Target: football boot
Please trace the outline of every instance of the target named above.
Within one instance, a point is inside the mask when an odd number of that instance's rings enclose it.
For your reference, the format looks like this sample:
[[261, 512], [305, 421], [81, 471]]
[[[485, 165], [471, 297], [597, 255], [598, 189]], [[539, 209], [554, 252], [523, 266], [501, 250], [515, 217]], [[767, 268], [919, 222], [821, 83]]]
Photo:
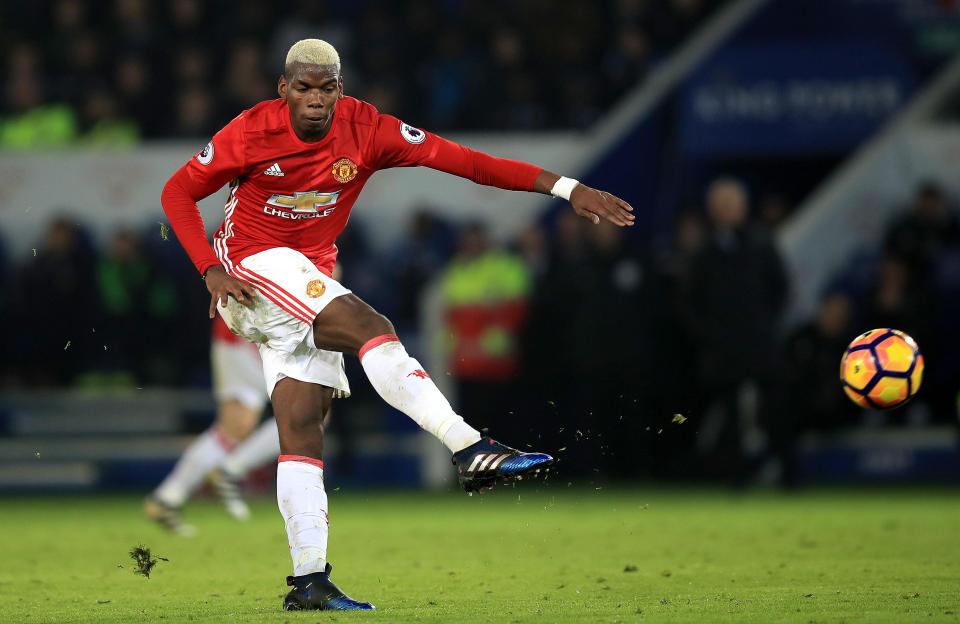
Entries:
[[543, 453], [526, 453], [497, 442], [489, 437], [484, 437], [477, 442], [454, 454], [451, 461], [456, 467], [460, 485], [468, 493], [492, 488], [495, 483], [520, 480], [527, 475], [535, 475], [552, 464], [554, 460], [550, 455]]
[[288, 586], [293, 587], [284, 599], [283, 609], [287, 611], [314, 610], [375, 610], [374, 606], [370, 603], [353, 600], [337, 587], [330, 578], [332, 565], [327, 563], [324, 571], [298, 576], [288, 576], [286, 580]]
[[147, 518], [171, 533], [183, 537], [193, 537], [196, 533], [195, 527], [185, 522], [182, 517], [179, 508], [166, 504], [154, 496], [149, 496], [144, 503], [144, 511]]

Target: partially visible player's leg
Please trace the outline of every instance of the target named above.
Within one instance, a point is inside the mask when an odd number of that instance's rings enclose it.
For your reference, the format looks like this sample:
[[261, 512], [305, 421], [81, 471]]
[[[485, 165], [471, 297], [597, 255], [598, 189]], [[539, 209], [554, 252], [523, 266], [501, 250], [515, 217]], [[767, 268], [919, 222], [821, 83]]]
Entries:
[[253, 407], [238, 400], [233, 399], [218, 403], [216, 425], [221, 433], [230, 444], [231, 448], [248, 437], [256, 427], [262, 412], [262, 407]]
[[279, 434], [275, 418], [268, 418], [247, 438], [237, 445], [221, 464], [221, 470], [234, 479], [243, 479], [250, 472], [270, 461], [275, 461], [280, 454]]
[[242, 486], [249, 472], [269, 462], [275, 461], [280, 453], [280, 448], [276, 420], [271, 418], [263, 422], [257, 430], [236, 446], [224, 459], [220, 466], [211, 473], [210, 479], [228, 514], [238, 520], [245, 521], [251, 516], [250, 509], [243, 497]]
[[[260, 357], [256, 347], [245, 342], [230, 342], [215, 338], [211, 346], [211, 364], [214, 396], [217, 402], [216, 420], [213, 426], [197, 438], [186, 450], [168, 476], [146, 501], [145, 508], [148, 517], [173, 532], [183, 535], [190, 535], [194, 529], [180, 518], [179, 509], [200, 486], [211, 472], [224, 461], [236, 444], [248, 437], [257, 424], [266, 401]], [[239, 495], [239, 489], [215, 478], [215, 484], [230, 514], [241, 519], [249, 516], [249, 509]]]
[[292, 588], [284, 600], [285, 610], [326, 609], [360, 610], [373, 608], [369, 604], [352, 600], [334, 585], [329, 576], [332, 568], [327, 561], [328, 521], [328, 502], [323, 480], [323, 423], [332, 402], [333, 388], [301, 381], [287, 377], [277, 383], [272, 395], [281, 449], [277, 472], [277, 499], [286, 527], [294, 574], [286, 580]]
[[210, 471], [210, 479], [228, 514], [238, 520], [247, 520], [250, 515], [249, 507], [243, 499], [240, 489], [240, 480], [232, 478], [221, 470], [222, 464], [235, 454], [239, 448], [246, 444], [261, 415], [262, 405], [253, 408], [247, 403], [236, 400], [228, 400], [219, 404], [217, 424], [226, 437], [234, 443], [231, 449]]
[[[237, 443], [248, 437], [259, 419], [262, 407], [252, 407], [249, 402], [236, 399], [229, 399], [218, 402], [216, 421], [212, 427], [200, 435], [185, 451], [172, 471], [145, 502], [145, 511], [148, 517], [174, 533], [191, 536], [195, 531], [193, 527], [183, 522], [178, 511], [204, 482], [233, 451]], [[229, 513], [237, 519], [247, 519], [250, 510], [240, 496], [238, 486], [214, 476], [214, 484]]]
[[275, 458], [279, 453], [275, 427], [271, 420], [272, 439], [263, 440], [264, 436], [254, 432], [267, 400], [262, 363], [257, 347], [245, 341], [228, 341], [214, 339], [211, 355], [214, 394], [218, 402], [218, 424], [220, 429], [237, 444], [210, 475], [211, 480], [228, 513], [237, 520], [247, 520], [250, 515], [249, 507], [243, 499], [240, 486], [249, 468], [233, 472], [223, 468], [232, 464], [242, 466], [242, 461], [249, 461], [251, 455], [269, 454], [262, 459], [254, 458], [258, 463]]
[[195, 531], [193, 527], [183, 522], [179, 514], [179, 509], [201, 484], [209, 472], [217, 466], [227, 455], [233, 443], [214, 425], [199, 436], [191, 443], [177, 462], [172, 471], [147, 499], [145, 506], [147, 517], [174, 533], [186, 536], [192, 535]]
[[[150, 496], [145, 504], [145, 511], [148, 517], [172, 532], [186, 536], [194, 534], [195, 529], [180, 518], [179, 510], [203, 483], [207, 476], [219, 466], [230, 454], [237, 442], [248, 436], [259, 418], [261, 410], [252, 408], [239, 400], [228, 400], [218, 403], [216, 423], [199, 436], [187, 448], [171, 472]], [[224, 498], [229, 512], [235, 517], [242, 519], [249, 516], [249, 510], [237, 493], [236, 497]]]
[[317, 316], [313, 323], [314, 341], [318, 348], [357, 354], [371, 383], [383, 399], [395, 408], [409, 416], [423, 428], [439, 439], [451, 450], [461, 484], [467, 492], [490, 487], [499, 479], [520, 479], [525, 473], [536, 472], [552, 463], [552, 457], [542, 453], [523, 453], [482, 436], [455, 412], [418, 361], [410, 356], [398, 339], [390, 322], [353, 294], [349, 293], [334, 299]]

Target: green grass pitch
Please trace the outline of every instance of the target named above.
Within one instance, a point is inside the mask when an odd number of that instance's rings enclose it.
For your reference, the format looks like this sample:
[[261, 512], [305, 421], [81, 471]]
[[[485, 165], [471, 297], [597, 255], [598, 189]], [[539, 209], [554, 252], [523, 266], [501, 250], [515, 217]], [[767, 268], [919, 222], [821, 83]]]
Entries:
[[[289, 563], [282, 521], [272, 499], [257, 500], [250, 523], [231, 522], [212, 501], [188, 506], [188, 516], [201, 532], [191, 540], [168, 536], [142, 519], [138, 497], [3, 499], [0, 508], [0, 622], [290, 622], [700, 622], [960, 622], [960, 498], [955, 491], [817, 491], [788, 496], [771, 493], [739, 495], [712, 491], [574, 490], [525, 484], [470, 498], [455, 494], [331, 492], [331, 552], [335, 580], [351, 595], [377, 604], [377, 613], [285, 613], [279, 610]], [[149, 579], [134, 574], [128, 551], [141, 543], [163, 557]]]

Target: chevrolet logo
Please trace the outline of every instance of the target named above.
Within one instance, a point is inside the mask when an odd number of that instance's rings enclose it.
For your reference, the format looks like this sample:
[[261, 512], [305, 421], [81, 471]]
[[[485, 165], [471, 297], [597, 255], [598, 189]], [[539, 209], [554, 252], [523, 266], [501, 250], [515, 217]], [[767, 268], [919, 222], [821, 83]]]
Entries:
[[327, 192], [308, 191], [310, 192], [296, 192], [292, 195], [274, 194], [267, 200], [267, 204], [273, 206], [290, 210], [295, 213], [317, 213], [319, 208], [330, 206], [337, 202], [340, 191], [325, 193]]

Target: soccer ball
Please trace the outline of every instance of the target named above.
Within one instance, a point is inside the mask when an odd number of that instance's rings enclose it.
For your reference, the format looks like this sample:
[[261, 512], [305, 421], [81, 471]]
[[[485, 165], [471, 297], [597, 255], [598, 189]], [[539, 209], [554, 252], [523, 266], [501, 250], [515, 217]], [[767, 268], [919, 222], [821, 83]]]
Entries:
[[851, 400], [861, 407], [877, 409], [890, 409], [903, 404], [913, 397], [920, 388], [924, 367], [924, 359], [917, 344], [909, 335], [894, 329], [881, 328], [868, 331], [853, 340], [842, 357], [840, 368], [840, 376], [844, 391]]

